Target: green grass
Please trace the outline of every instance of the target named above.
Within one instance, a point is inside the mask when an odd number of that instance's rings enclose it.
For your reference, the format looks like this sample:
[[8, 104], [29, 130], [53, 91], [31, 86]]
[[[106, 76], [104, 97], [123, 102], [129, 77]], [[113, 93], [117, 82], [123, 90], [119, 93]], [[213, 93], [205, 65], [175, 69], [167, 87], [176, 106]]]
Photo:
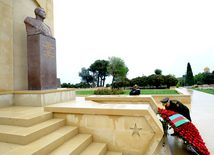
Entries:
[[93, 90], [88, 90], [86, 91], [76, 91], [76, 95], [95, 95]]
[[191, 89], [199, 91], [210, 94], [214, 95], [214, 90], [199, 89], [191, 88]]
[[[142, 96], [143, 95], [163, 95], [167, 94], [168, 95], [169, 94], [174, 95], [178, 95], [179, 93], [175, 90], [163, 90], [153, 89], [149, 90], [151, 89], [148, 89], [144, 90], [140, 90]], [[130, 91], [128, 90], [126, 90], [124, 95], [129, 95]]]
[[[169, 95], [169, 94], [172, 95], [178, 95], [179, 93], [175, 90], [167, 90], [169, 89], [164, 90], [152, 89], [150, 90], [139, 90], [141, 91], [141, 95], [166, 95], [164, 94]], [[81, 90], [83, 91], [76, 91], [76, 95], [94, 95], [94, 91], [93, 90], [89, 90], [85, 91]], [[129, 95], [129, 94], [131, 90], [125, 90], [125, 94], [121, 94], [124, 95]]]

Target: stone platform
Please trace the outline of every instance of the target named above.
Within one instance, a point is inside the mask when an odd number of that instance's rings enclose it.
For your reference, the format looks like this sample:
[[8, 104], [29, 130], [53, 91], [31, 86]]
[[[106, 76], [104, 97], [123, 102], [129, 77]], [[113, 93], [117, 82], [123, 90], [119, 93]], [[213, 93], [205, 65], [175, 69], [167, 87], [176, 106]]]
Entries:
[[20, 155], [18, 154], [27, 155], [31, 154], [38, 155], [48, 155], [46, 154], [55, 155], [64, 155], [69, 154], [73, 155], [77, 154], [82, 155], [122, 155], [121, 152], [108, 151], [107, 143], [93, 142], [93, 136], [89, 134], [83, 134], [79, 133], [79, 128], [76, 126], [65, 126], [65, 119], [54, 118], [52, 112], [45, 112], [43, 107], [37, 107], [15, 106], [10, 107], [0, 108], [0, 154], [3, 155]]
[[66, 119], [66, 125], [71, 126], [79, 126], [79, 133], [90, 134], [92, 135], [95, 142], [100, 142], [108, 144], [108, 150], [112, 151], [121, 152], [125, 155], [133, 154], [138, 155], [144, 154], [149, 155], [153, 154], [158, 146], [163, 136], [162, 124], [157, 117], [155, 113], [149, 104], [105, 104], [99, 103], [92, 101], [82, 101], [77, 101], [61, 103], [48, 106], [44, 107], [45, 111], [52, 112], [54, 113], [54, 118]]
[[0, 92], [0, 109], [1, 107], [16, 106], [28, 106], [39, 107], [43, 107], [47, 105], [63, 102], [71, 100], [75, 100], [76, 96], [75, 89], [66, 89], [60, 88], [62, 89], [47, 90], [39, 91], [41, 90], [28, 91], [30, 90], [16, 91], [4, 91]]

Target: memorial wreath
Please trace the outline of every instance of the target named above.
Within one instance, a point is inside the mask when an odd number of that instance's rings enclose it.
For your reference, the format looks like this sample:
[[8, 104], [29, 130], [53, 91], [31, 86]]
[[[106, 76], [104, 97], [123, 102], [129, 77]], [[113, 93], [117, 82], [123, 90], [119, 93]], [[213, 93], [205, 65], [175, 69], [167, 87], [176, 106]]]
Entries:
[[204, 155], [210, 155], [210, 153], [205, 145], [201, 136], [200, 135], [198, 130], [193, 123], [192, 123], [182, 115], [173, 111], [158, 108], [158, 110], [157, 114], [161, 117], [161, 121], [162, 123], [164, 128], [164, 132], [167, 132], [168, 126], [168, 125], [172, 127], [173, 128], [176, 135], [178, 137], [182, 139], [183, 139], [185, 145], [190, 148], [194, 150], [197, 154]]

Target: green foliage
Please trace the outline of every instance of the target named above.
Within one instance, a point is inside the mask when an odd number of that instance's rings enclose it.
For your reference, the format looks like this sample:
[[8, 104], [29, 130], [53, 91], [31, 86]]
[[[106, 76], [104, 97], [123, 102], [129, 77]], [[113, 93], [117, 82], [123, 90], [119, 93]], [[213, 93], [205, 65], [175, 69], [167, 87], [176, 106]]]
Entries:
[[109, 86], [110, 88], [110, 84], [106, 84], [107, 89]]
[[[64, 88], [84, 88], [85, 87], [85, 83], [81, 82], [81, 83], [74, 84], [66, 83], [61, 84], [61, 87]], [[88, 87], [90, 87], [89, 83], [87, 86]]]
[[150, 87], [155, 85], [155, 76], [157, 75], [151, 74], [153, 75], [149, 75], [147, 81], [148, 79], [148, 83]]
[[99, 95], [116, 95], [123, 94], [126, 93], [122, 90], [118, 89], [110, 89], [112, 90], [108, 89], [97, 89], [99, 90], [95, 90], [94, 93], [94, 94]]
[[186, 82], [187, 86], [191, 86], [194, 85], [194, 79], [193, 74], [190, 63], [188, 61], [187, 67], [186, 78]]
[[199, 91], [210, 94], [214, 95], [214, 90], [212, 89], [207, 90], [209, 89], [197, 89], [191, 88], [191, 89]]
[[[130, 85], [130, 80], [127, 78], [120, 78], [118, 81], [118, 86], [120, 87], [124, 87], [125, 90], [125, 86], [126, 87]], [[114, 84], [114, 83], [113, 82], [113, 84]]]
[[179, 79], [178, 77], [179, 83], [180, 86], [185, 86], [185, 84], [186, 78], [184, 77], [180, 77]]
[[160, 69], [155, 69], [155, 71], [154, 71], [156, 75], [162, 75], [162, 70]]
[[113, 82], [112, 87], [112, 88], [117, 89], [120, 87], [119, 84], [119, 82], [115, 81], [117, 82]]
[[157, 75], [153, 74], [149, 76], [148, 77], [148, 84], [151, 86], [156, 86], [156, 88], [157, 88], [163, 84], [164, 84], [164, 76], [162, 75]]
[[164, 76], [164, 82], [165, 80], [164, 84], [167, 85], [167, 88], [170, 88], [170, 86], [176, 86], [179, 80], [171, 75], [166, 75], [168, 76]]
[[199, 85], [203, 85], [204, 84], [200, 81], [196, 81], [198, 82], [195, 84]]
[[112, 56], [114, 57], [109, 57], [109, 66], [107, 68], [108, 73], [113, 76], [112, 83], [113, 85], [113, 81], [114, 82], [116, 78], [122, 77], [126, 77], [126, 75], [128, 72], [128, 68], [125, 64], [124, 60], [120, 59], [122, 58], [116, 57]]
[[[144, 95], [161, 95], [163, 94], [168, 95], [172, 94], [175, 95], [179, 95], [179, 94], [176, 90], [172, 90], [166, 89], [168, 90], [164, 89], [165, 90], [161, 89], [160, 90], [154, 89], [143, 89], [142, 91], [141, 89], [141, 94]], [[93, 95], [94, 93], [94, 91], [92, 90], [87, 91], [89, 90], [85, 91], [76, 91], [76, 95]], [[121, 95], [129, 95], [130, 91], [131, 90], [126, 90], [124, 91], [125, 93]]]
[[194, 76], [194, 80], [195, 84], [199, 85], [208, 84], [214, 84], [214, 71], [211, 73], [206, 73], [208, 72], [204, 73], [200, 73]]
[[197, 85], [197, 83], [201, 83], [201, 85], [204, 84], [205, 78], [205, 77], [202, 73], [200, 73], [194, 76], [194, 81]]
[[91, 83], [93, 79], [94, 78], [90, 75], [89, 70], [84, 67], [82, 69], [81, 67], [81, 72], [79, 72], [79, 76], [80, 76], [82, 80], [81, 81], [85, 83], [85, 88], [87, 85], [91, 85], [88, 83]]
[[130, 80], [131, 87], [132, 86], [136, 84], [139, 86], [143, 86], [144, 87], [148, 85], [148, 81], [146, 76], [141, 76], [143, 77], [137, 77]]
[[176, 88], [179, 88], [180, 87], [180, 83], [179, 81], [176, 85]]
[[109, 75], [107, 71], [107, 67], [109, 66], [109, 62], [105, 60], [97, 60], [92, 64], [91, 64], [88, 70], [92, 72], [93, 74], [93, 85], [94, 87], [95, 77], [97, 80], [97, 87], [102, 86], [104, 86], [105, 82], [106, 76], [110, 76]]
[[205, 79], [204, 80], [204, 84], [214, 84], [214, 73], [213, 75], [214, 72], [210, 73], [203, 73]]

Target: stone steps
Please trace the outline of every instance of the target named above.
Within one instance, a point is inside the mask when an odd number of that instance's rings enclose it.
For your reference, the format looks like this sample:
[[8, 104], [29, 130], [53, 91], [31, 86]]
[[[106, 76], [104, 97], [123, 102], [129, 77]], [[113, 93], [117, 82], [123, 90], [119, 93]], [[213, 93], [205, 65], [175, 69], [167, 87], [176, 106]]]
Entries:
[[108, 151], [107, 151], [105, 155], [122, 155], [122, 153], [120, 152]]
[[84, 134], [78, 134], [78, 127], [69, 126], [65, 126], [65, 120], [63, 119], [53, 118], [53, 114], [50, 112], [44, 112], [44, 109], [40, 107], [26, 107], [14, 106], [12, 107], [0, 108], [0, 154], [5, 155], [15, 155], [19, 154], [26, 155], [32, 154], [30, 155], [64, 155], [68, 154], [73, 155], [122, 155], [122, 153], [107, 151], [107, 143], [92, 142], [92, 135]]
[[107, 150], [107, 145], [106, 143], [92, 142], [86, 149], [79, 154], [80, 155], [91, 155], [89, 154], [94, 155], [105, 155], [105, 154]]
[[75, 136], [78, 132], [78, 128], [76, 127], [69, 126], [65, 126], [35, 141], [27, 145], [16, 148], [9, 152], [3, 155], [16, 155], [20, 154], [25, 155], [46, 155], [61, 145], [69, 139]]
[[92, 136], [87, 134], [79, 134], [77, 135], [63, 144], [63, 145], [59, 147], [55, 150], [48, 155], [76, 155], [77, 155], [81, 153], [92, 141]]
[[63, 119], [55, 119], [55, 118], [29, 127], [25, 127], [6, 125], [0, 125], [0, 141], [3, 142], [12, 143], [16, 144], [25, 145], [30, 143], [56, 130], [65, 125], [65, 120]]
[[52, 118], [53, 118], [53, 116], [52, 112], [45, 112], [43, 108], [39, 107], [30, 107], [12, 106], [14, 107], [10, 107], [2, 108], [0, 110], [0, 124], [5, 125], [21, 126], [25, 127], [29, 127], [36, 124], [46, 121]]

